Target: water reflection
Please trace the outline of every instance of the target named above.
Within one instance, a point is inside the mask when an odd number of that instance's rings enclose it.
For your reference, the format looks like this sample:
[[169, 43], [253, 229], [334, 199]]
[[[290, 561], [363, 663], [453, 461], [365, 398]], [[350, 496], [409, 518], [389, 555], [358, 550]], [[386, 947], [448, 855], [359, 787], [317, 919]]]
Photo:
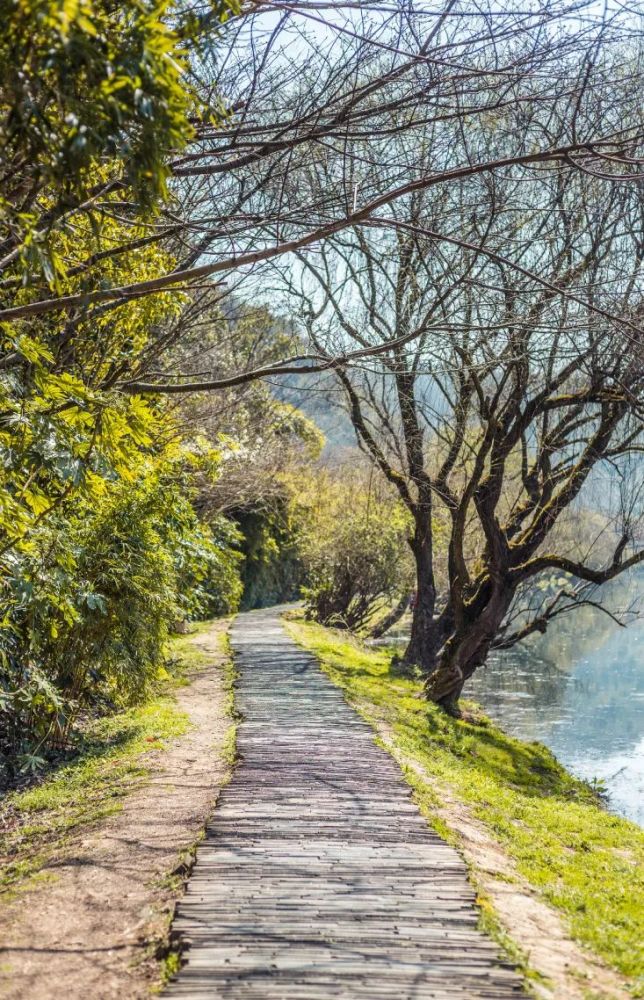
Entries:
[[572, 619], [529, 647], [494, 656], [470, 683], [467, 690], [505, 730], [523, 739], [543, 741], [574, 773], [585, 778], [605, 781], [612, 808], [644, 826], [644, 623], [640, 622], [625, 629], [607, 628], [589, 618], [572, 626]]

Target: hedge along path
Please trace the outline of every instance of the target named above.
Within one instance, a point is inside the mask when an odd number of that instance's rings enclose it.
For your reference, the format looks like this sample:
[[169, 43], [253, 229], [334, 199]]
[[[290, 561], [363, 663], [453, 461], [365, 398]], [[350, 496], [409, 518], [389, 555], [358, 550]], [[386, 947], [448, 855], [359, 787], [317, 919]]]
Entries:
[[231, 783], [223, 791], [173, 926], [185, 949], [185, 964], [166, 991], [167, 997], [239, 1000], [328, 1000], [333, 997], [435, 1000], [524, 997], [520, 976], [500, 958], [496, 945], [477, 930], [476, 898], [460, 856], [427, 827], [393, 758], [375, 744], [373, 733], [321, 671], [314, 657], [301, 649], [285, 634], [276, 608], [239, 616], [230, 635], [238, 669], [237, 705], [243, 720], [238, 731], [239, 762]]

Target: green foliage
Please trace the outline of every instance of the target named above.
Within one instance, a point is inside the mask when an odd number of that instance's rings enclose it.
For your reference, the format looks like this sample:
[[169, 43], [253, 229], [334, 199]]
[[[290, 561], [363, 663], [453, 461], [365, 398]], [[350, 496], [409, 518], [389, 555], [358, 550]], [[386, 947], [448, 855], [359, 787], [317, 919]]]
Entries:
[[3, 32], [0, 85], [7, 105], [2, 146], [11, 154], [39, 162], [42, 180], [80, 184], [94, 157], [106, 152], [127, 163], [145, 186], [158, 179], [153, 174], [162, 153], [191, 134], [186, 120], [190, 101], [180, 82], [185, 66], [175, 37], [164, 20], [168, 12], [168, 3], [127, 3], [116, 6], [102, 2], [58, 0], [4, 3], [3, 22], [9, 30]]
[[244, 509], [233, 513], [242, 535], [241, 550], [244, 557], [242, 576], [244, 587], [241, 607], [246, 610], [292, 601], [298, 598], [303, 580], [303, 568], [300, 550], [299, 528], [301, 527], [291, 495], [286, 491], [271, 498], [270, 503]]
[[80, 500], [69, 509], [63, 509], [30, 535], [29, 544], [7, 553], [0, 609], [0, 715], [7, 766], [33, 770], [42, 764], [41, 754], [66, 745], [71, 728], [81, 712], [110, 710], [142, 700], [163, 673], [164, 653], [173, 622], [236, 609], [242, 589], [237, 569], [239, 557], [232, 547], [238, 535], [222, 518], [211, 527], [200, 523], [189, 500], [189, 475], [174, 462], [152, 463], [140, 470], [139, 481], [117, 480], [92, 504]]
[[[181, 296], [132, 301], [97, 315], [81, 316], [68, 328], [50, 319], [5, 328], [5, 365], [0, 374], [0, 762], [5, 781], [41, 768], [50, 756], [67, 747], [79, 716], [118, 709], [145, 697], [163, 669], [168, 633], [175, 621], [236, 609], [241, 591], [235, 529], [221, 515], [201, 524], [192, 506], [193, 478], [212, 479], [218, 475], [219, 453], [200, 442], [188, 449], [160, 402], [124, 395], [110, 388], [111, 373], [136, 365], [147, 349], [155, 326], [171, 323], [182, 303]], [[58, 231], [50, 242], [51, 254], [73, 266], [90, 254], [96, 236], [108, 242], [120, 239], [119, 224], [108, 216], [75, 225], [74, 236]], [[101, 263], [103, 281], [116, 284], [144, 278], [173, 265], [172, 257], [153, 246]], [[62, 291], [82, 289], [84, 278], [53, 268]]]
[[[191, 503], [193, 478], [218, 476], [218, 452], [200, 443], [189, 449], [182, 443], [177, 427], [160, 402], [124, 395], [109, 387], [112, 373], [137, 364], [148, 348], [155, 327], [173, 321], [182, 305], [181, 296], [132, 301], [97, 315], [81, 315], [68, 327], [51, 318], [5, 328], [5, 365], [0, 373], [0, 742], [8, 776], [41, 768], [48, 755], [66, 745], [79, 714], [113, 709], [143, 698], [162, 669], [167, 635], [174, 621], [234, 609], [240, 594], [234, 529], [222, 518], [200, 524]], [[73, 267], [90, 254], [95, 237], [110, 243], [121, 238], [119, 224], [108, 215], [75, 223], [73, 236], [60, 230], [50, 240], [51, 253]], [[145, 246], [134, 256], [113, 257], [101, 263], [102, 280], [110, 284], [142, 279], [173, 265], [173, 259], [155, 246]], [[62, 291], [82, 289], [84, 278], [55, 271]]]
[[180, 614], [185, 620], [195, 620], [205, 617], [217, 617], [229, 614], [238, 609], [243, 591], [243, 582], [240, 575], [243, 556], [239, 549], [242, 540], [239, 532], [231, 521], [221, 515], [216, 516], [206, 523], [200, 522], [191, 505], [184, 496], [181, 500], [183, 519], [173, 524], [170, 517], [165, 525], [172, 527], [169, 543], [173, 556], [173, 565], [176, 576], [177, 601]]
[[398, 501], [367, 478], [354, 474], [341, 478], [321, 475], [311, 483], [308, 493], [300, 498], [300, 505], [308, 509], [308, 527], [302, 534], [301, 551], [307, 582], [303, 590], [307, 615], [321, 623], [349, 629], [364, 627], [411, 585], [411, 555], [408, 543], [409, 531], [408, 517]]
[[[72, 327], [62, 327], [52, 319], [4, 326], [5, 363], [0, 372], [0, 552], [23, 541], [31, 529], [72, 496], [98, 498], [115, 477], [132, 478], [140, 461], [160, 435], [171, 433], [156, 403], [118, 393], [109, 388], [111, 372], [135, 363], [147, 349], [153, 327], [172, 321], [181, 305], [180, 300], [161, 298], [131, 302], [95, 317], [81, 316]], [[150, 246], [139, 252], [135, 264], [124, 258], [102, 264], [103, 281], [118, 284], [129, 278], [144, 278], [159, 268], [171, 267], [172, 257]], [[73, 263], [90, 252], [93, 236], [89, 224], [76, 227], [75, 240], [59, 234], [54, 243], [60, 256]], [[100, 237], [109, 241], [118, 237], [118, 225], [106, 218], [100, 228]], [[82, 281], [81, 277], [65, 280], [63, 291], [75, 290]]]
[[38, 784], [23, 791], [10, 792], [3, 800], [0, 845], [0, 855], [6, 860], [0, 872], [0, 891], [14, 888], [37, 875], [53, 856], [59, 855], [69, 837], [74, 831], [120, 810], [123, 797], [142, 781], [146, 775], [145, 753], [163, 748], [165, 740], [185, 734], [189, 721], [172, 696], [173, 689], [181, 679], [185, 670], [195, 668], [194, 646], [181, 639], [171, 643], [173, 672], [161, 678], [149, 700], [142, 704], [108, 717], [92, 721], [86, 728], [74, 759], [45, 776]]
[[[145, 211], [167, 195], [168, 153], [181, 149], [193, 134], [191, 120], [197, 115], [221, 120], [222, 108], [202, 108], [188, 84], [189, 51], [187, 43], [199, 24], [191, 17], [191, 28], [181, 16], [181, 5], [168, 0], [125, 0], [117, 5], [102, 0], [0, 0], [0, 21], [4, 28], [0, 42], [0, 139], [5, 167], [0, 192], [0, 231], [19, 250], [22, 261], [51, 279], [50, 224], [90, 197], [98, 182], [130, 184], [139, 207]], [[238, 7], [234, 0], [220, 0], [212, 5], [213, 19], [223, 20]]]
[[453, 719], [421, 698], [421, 681], [396, 675], [386, 650], [375, 652], [319, 626], [288, 623], [295, 638], [318, 655], [325, 670], [371, 722], [384, 724], [392, 735], [393, 747], [421, 766], [422, 776], [410, 770], [406, 777], [413, 784], [429, 817], [440, 801], [442, 787], [467, 804], [514, 861], [521, 877], [564, 916], [574, 937], [633, 981], [634, 995], [641, 996], [644, 985], [644, 968], [640, 944], [644, 936], [644, 912], [639, 902], [644, 894], [644, 831], [634, 823], [605, 811], [592, 788], [568, 773], [545, 747], [537, 743], [524, 743], [507, 735], [483, 717], [475, 723]]
[[[9, 772], [37, 770], [49, 753], [66, 744], [79, 712], [104, 711], [142, 698], [162, 667], [168, 631], [174, 621], [207, 614], [224, 613], [236, 607], [240, 593], [235, 529], [224, 518], [215, 516], [209, 524], [199, 523], [191, 501], [195, 476], [208, 480], [218, 477], [219, 453], [202, 442], [186, 447], [176, 425], [159, 402], [121, 394], [105, 386], [113, 369], [133, 364], [146, 350], [153, 325], [171, 321], [181, 303], [175, 299], [135, 301], [94, 319], [80, 318], [69, 342], [49, 320], [8, 330], [6, 356], [14, 361], [0, 373], [0, 744]], [[147, 248], [137, 255], [137, 277], [169, 265], [171, 259], [157, 249]], [[89, 236], [80, 227], [76, 247], [59, 235], [57, 242], [66, 255], [87, 253]], [[122, 281], [127, 261], [105, 265], [106, 280]], [[113, 224], [105, 222], [105, 237], [113, 233]]]
[[[201, 523], [193, 506], [195, 479], [210, 481], [218, 476], [219, 452], [201, 441], [187, 445], [164, 403], [125, 394], [115, 386], [127, 375], [141, 369], [186, 302], [178, 292], [122, 301], [110, 306], [2, 324], [0, 335], [0, 760], [8, 777], [35, 770], [67, 746], [78, 718], [115, 710], [145, 698], [163, 670], [168, 635], [175, 621], [234, 610], [240, 594], [236, 529], [220, 515]], [[173, 0], [127, 0], [117, 5], [95, 0], [0, 0], [0, 140], [3, 162], [0, 196], [3, 304], [20, 307], [38, 298], [119, 287], [172, 271], [177, 262], [165, 243], [150, 238], [155, 213], [167, 195], [168, 159], [186, 145], [198, 116], [217, 123], [223, 109], [200, 107], [188, 83], [191, 48], [204, 24]], [[236, 0], [213, 0], [206, 22], [215, 37], [218, 23], [237, 8]]]

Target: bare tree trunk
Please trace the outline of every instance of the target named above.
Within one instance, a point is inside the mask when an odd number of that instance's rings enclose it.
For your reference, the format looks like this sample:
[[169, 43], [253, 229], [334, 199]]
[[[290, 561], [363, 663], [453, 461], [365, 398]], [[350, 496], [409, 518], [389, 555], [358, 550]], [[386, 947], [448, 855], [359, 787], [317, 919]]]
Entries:
[[369, 638], [376, 639], [380, 638], [384, 635], [400, 620], [409, 606], [409, 594], [406, 590], [399, 602], [395, 606], [372, 630]]
[[411, 545], [415, 559], [417, 588], [415, 605], [413, 611], [411, 634], [409, 643], [402, 659], [404, 663], [419, 665], [426, 675], [435, 669], [438, 646], [438, 635], [435, 617], [436, 594], [434, 578], [431, 524], [430, 516], [420, 512], [416, 515], [416, 526]]
[[475, 654], [464, 662], [461, 644], [455, 645], [448, 643], [442, 653], [437, 668], [430, 673], [425, 682], [424, 689], [427, 699], [442, 707], [447, 713], [456, 717], [460, 715], [458, 703], [466, 681], [485, 660], [490, 644], [481, 639]]
[[485, 661], [495, 638], [511, 603], [514, 589], [501, 586], [494, 589], [485, 607], [468, 622], [446, 643], [441, 652], [438, 664], [427, 677], [424, 687], [426, 697], [452, 715], [459, 716], [458, 702], [466, 682]]

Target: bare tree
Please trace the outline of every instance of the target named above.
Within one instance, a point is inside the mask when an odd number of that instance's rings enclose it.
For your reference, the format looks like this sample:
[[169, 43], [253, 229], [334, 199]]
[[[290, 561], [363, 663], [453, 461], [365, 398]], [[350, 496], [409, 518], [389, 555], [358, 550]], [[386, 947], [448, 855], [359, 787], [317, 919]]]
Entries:
[[[172, 152], [167, 163], [172, 199], [155, 216], [144, 212], [121, 157], [109, 157], [109, 143], [96, 159], [96, 176], [85, 167], [83, 192], [41, 188], [38, 164], [4, 146], [0, 203], [28, 221], [27, 229], [0, 221], [0, 320], [7, 335], [0, 363], [9, 403], [6, 420], [34, 399], [34, 366], [79, 380], [97, 430], [103, 405], [129, 406], [120, 395], [234, 388], [264, 377], [340, 368], [391, 352], [391, 342], [298, 347], [262, 362], [224, 352], [199, 370], [176, 362], [203, 309], [224, 293], [218, 279], [259, 281], [270, 263], [325, 245], [343, 232], [359, 229], [365, 238], [398, 230], [404, 237], [408, 200], [424, 196], [447, 203], [470, 183], [530, 185], [550, 170], [564, 178], [585, 177], [599, 188], [630, 187], [642, 163], [642, 126], [639, 108], [641, 61], [636, 42], [638, 9], [608, 11], [598, 17], [593, 3], [553, 0], [532, 9], [447, 0], [436, 9], [426, 4], [276, 3], [248, 4], [224, 29], [212, 29], [212, 47], [193, 51], [189, 70], [205, 107], [219, 106], [216, 128], [209, 114], [194, 120], [191, 147]], [[509, 242], [504, 247], [506, 265], [560, 300], [573, 303], [575, 293], [560, 274], [544, 283], [538, 262]], [[477, 254], [481, 237], [474, 229], [470, 248], [462, 232], [436, 219], [430, 237], [442, 253]], [[42, 247], [58, 245], [63, 246], [63, 292], [42, 266]], [[619, 302], [603, 298], [594, 313], [638, 333], [639, 318], [618, 316]], [[85, 468], [95, 457], [96, 438], [92, 435], [75, 459]], [[187, 304], [183, 314], [168, 321], [162, 302]], [[66, 502], [73, 485], [57, 480], [55, 504]], [[119, 317], [146, 328], [124, 332]], [[416, 334], [408, 331], [398, 339], [401, 350]], [[484, 251], [493, 255], [495, 234], [490, 232]], [[204, 30], [212, 27], [212, 13], [204, 12]], [[48, 87], [33, 89], [47, 103]], [[189, 4], [189, 17], [201, 14]]]
[[[360, 446], [398, 491], [413, 519], [412, 546], [419, 592], [406, 659], [423, 666], [428, 698], [455, 712], [462, 687], [494, 647], [511, 645], [582, 603], [600, 603], [596, 588], [644, 560], [641, 471], [644, 365], [641, 317], [642, 193], [614, 185], [603, 188], [595, 179], [556, 168], [534, 173], [479, 177], [433, 195], [416, 194], [400, 205], [390, 236], [358, 228], [341, 234], [316, 253], [303, 254], [288, 279], [291, 294], [297, 295], [308, 333], [320, 352], [334, 357], [353, 346], [379, 348], [378, 354], [360, 366], [340, 366], [337, 371]], [[563, 530], [603, 474], [604, 506], [593, 535]], [[447, 538], [444, 566], [436, 550], [436, 536]]]
[[[202, 517], [243, 509], [268, 510], [276, 502], [281, 503], [285, 494], [283, 475], [297, 468], [301, 470], [317, 459], [324, 443], [322, 433], [300, 410], [274, 392], [269, 384], [258, 380], [217, 392], [182, 394], [172, 399], [175, 423], [185, 437], [215, 447], [221, 456], [221, 474], [214, 479], [207, 472], [198, 476], [199, 491], [195, 504]], [[248, 305], [232, 298], [213, 303], [198, 297], [177, 319], [182, 333], [170, 352], [181, 370], [194, 376], [215, 363], [223, 369], [243, 371], [261, 366], [268, 367], [286, 351], [299, 344], [291, 319], [271, 313], [266, 307]]]

